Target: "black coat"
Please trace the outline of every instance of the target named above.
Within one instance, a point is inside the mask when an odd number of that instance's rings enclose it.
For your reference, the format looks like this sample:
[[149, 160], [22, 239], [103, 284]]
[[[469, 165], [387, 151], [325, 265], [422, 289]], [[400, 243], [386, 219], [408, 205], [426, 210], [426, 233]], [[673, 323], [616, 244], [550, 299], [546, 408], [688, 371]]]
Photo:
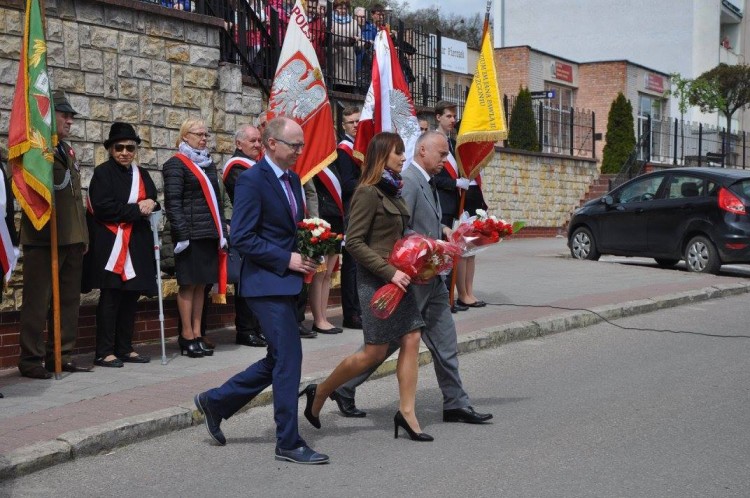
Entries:
[[[318, 200], [318, 213], [319, 217], [333, 224], [335, 220], [340, 220], [337, 225], [343, 225], [343, 215], [332, 195], [321, 180], [318, 175], [313, 177]], [[333, 162], [327, 167], [338, 179], [343, 191], [343, 184], [342, 179], [337, 167], [336, 162]]]
[[[234, 191], [237, 180], [240, 174], [249, 169], [240, 163], [238, 163], [231, 168], [228, 172], [225, 172], [224, 181], [225, 190], [229, 196], [231, 203], [234, 204]], [[238, 157], [250, 160], [254, 162], [251, 158], [238, 149], [236, 149], [232, 157], [233, 158]]]
[[[171, 157], [163, 166], [165, 208], [167, 217], [170, 223], [173, 243], [197, 239], [218, 239], [219, 235], [209, 207], [197, 178], [177, 157]], [[209, 179], [218, 199], [220, 194], [216, 165], [212, 162], [209, 166], [203, 169]], [[226, 222], [220, 205], [220, 214], [225, 237], [227, 233]]]
[[[156, 270], [153, 237], [148, 218], [141, 215], [138, 204], [128, 204], [132, 178], [132, 168], [126, 169], [111, 159], [95, 168], [89, 187], [88, 196], [94, 213], [89, 226], [92, 235], [87, 270], [91, 277], [91, 288], [121, 289], [139, 291], [152, 295], [156, 294]], [[133, 222], [129, 245], [130, 255], [136, 275], [133, 279], [123, 282], [120, 275], [104, 270], [114, 245], [116, 236], [104, 223]], [[156, 201], [158, 191], [147, 170], [139, 168], [145, 189], [146, 198]]]
[[[460, 192], [456, 185], [456, 180], [452, 178], [444, 167], [438, 174], [434, 176], [434, 180], [437, 190], [444, 218], [450, 216], [456, 219], [459, 205], [460, 196]], [[448, 138], [450, 152], [455, 156], [455, 140]]]
[[351, 198], [359, 182], [361, 175], [361, 170], [359, 166], [347, 152], [339, 148], [337, 150], [337, 158], [335, 162], [336, 167], [340, 176], [345, 214], [348, 214]]

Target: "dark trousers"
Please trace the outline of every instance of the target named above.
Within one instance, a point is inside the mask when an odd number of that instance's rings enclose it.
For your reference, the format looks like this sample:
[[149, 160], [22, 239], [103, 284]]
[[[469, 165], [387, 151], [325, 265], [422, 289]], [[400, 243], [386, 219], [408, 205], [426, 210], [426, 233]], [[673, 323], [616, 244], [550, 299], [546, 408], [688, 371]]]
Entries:
[[100, 296], [96, 312], [96, 358], [103, 358], [112, 354], [119, 357], [127, 356], [133, 351], [132, 342], [137, 304], [141, 292], [116, 289], [101, 289]]
[[305, 312], [307, 304], [308, 296], [308, 284], [303, 284], [301, 292], [296, 297], [296, 320], [300, 325], [305, 319]]
[[[21, 318], [19, 370], [24, 371], [25, 367], [40, 365], [44, 359], [51, 364], [54, 352], [53, 343], [53, 325], [51, 314], [52, 285], [51, 278], [51, 255], [49, 246], [33, 246], [25, 245], [24, 250], [23, 284], [24, 296], [20, 317]], [[60, 320], [62, 360], [65, 364], [70, 361], [77, 337], [83, 257], [85, 245], [81, 244], [58, 246], [58, 273], [60, 293]], [[46, 345], [44, 330], [48, 329]]]
[[355, 316], [360, 317], [361, 311], [357, 289], [356, 268], [356, 263], [354, 259], [345, 248], [342, 252], [341, 281], [341, 296], [343, 315], [343, 319], [348, 320]]
[[221, 386], [206, 392], [209, 405], [222, 419], [228, 419], [267, 387], [273, 385], [274, 418], [277, 425], [277, 446], [282, 449], [293, 449], [306, 444], [298, 432], [298, 389], [301, 376], [302, 348], [295, 315], [296, 305], [295, 296], [274, 296], [245, 298], [248, 305], [258, 319], [268, 344], [267, 356], [231, 378]]
[[248, 306], [244, 298], [240, 297], [239, 292], [238, 284], [234, 284], [234, 292], [235, 298], [234, 302], [235, 306], [235, 325], [237, 335], [260, 335], [261, 332], [258, 320]]

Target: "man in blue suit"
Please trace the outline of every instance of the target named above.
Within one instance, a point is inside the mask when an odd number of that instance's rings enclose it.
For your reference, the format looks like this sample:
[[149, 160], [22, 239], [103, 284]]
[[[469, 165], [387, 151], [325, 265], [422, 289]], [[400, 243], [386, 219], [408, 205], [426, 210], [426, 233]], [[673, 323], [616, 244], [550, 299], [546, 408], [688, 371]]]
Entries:
[[301, 375], [302, 348], [296, 318], [296, 297], [302, 289], [303, 274], [315, 271], [317, 263], [297, 252], [296, 224], [304, 218], [304, 204], [300, 178], [291, 170], [304, 148], [303, 129], [291, 119], [281, 117], [269, 121], [262, 136], [267, 155], [253, 167], [240, 175], [235, 188], [235, 201], [231, 227], [232, 243], [243, 258], [240, 280], [240, 294], [259, 321], [268, 343], [267, 356], [231, 378], [223, 385], [195, 396], [195, 404], [204, 417], [209, 434], [219, 444], [226, 445], [226, 439], [220, 428], [221, 420], [229, 418], [249, 402], [269, 385], [273, 385], [274, 417], [277, 425], [275, 458], [301, 464], [328, 463], [329, 457], [312, 450], [298, 434], [298, 391]]

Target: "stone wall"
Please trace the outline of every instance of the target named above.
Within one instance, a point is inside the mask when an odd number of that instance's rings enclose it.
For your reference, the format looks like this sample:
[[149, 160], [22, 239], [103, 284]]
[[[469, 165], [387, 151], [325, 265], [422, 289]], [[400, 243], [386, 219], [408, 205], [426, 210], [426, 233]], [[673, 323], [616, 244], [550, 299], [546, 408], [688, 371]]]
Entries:
[[[78, 114], [70, 138], [81, 164], [84, 189], [88, 186], [95, 165], [107, 160], [107, 153], [102, 145], [113, 121], [124, 121], [134, 125], [143, 141], [136, 160], [149, 171], [160, 191], [162, 186], [161, 165], [173, 154], [181, 123], [189, 116], [200, 116], [205, 120], [213, 136], [210, 142], [217, 164], [222, 164], [234, 150], [233, 134], [238, 125], [252, 122], [262, 108], [261, 90], [244, 85], [239, 66], [220, 63], [219, 34], [224, 22], [216, 18], [181, 12], [142, 2], [127, 0], [46, 0], [46, 27], [49, 73], [53, 88], [65, 90]], [[0, 1], [0, 147], [6, 152], [9, 117], [16, 81], [24, 18], [22, 1]], [[18, 309], [21, 301], [20, 288], [22, 264], [4, 294], [2, 310]], [[167, 243], [164, 251], [165, 267], [170, 268], [171, 249]], [[96, 295], [84, 297], [84, 302], [95, 302]], [[167, 290], [174, 288], [168, 281]]]
[[591, 159], [528, 152], [511, 149], [497, 148], [497, 152], [493, 160], [482, 172], [482, 189], [491, 213], [510, 221], [524, 220], [527, 224], [526, 231], [549, 235], [560, 232], [568, 222], [574, 209], [579, 206], [593, 179], [599, 176], [596, 161]]

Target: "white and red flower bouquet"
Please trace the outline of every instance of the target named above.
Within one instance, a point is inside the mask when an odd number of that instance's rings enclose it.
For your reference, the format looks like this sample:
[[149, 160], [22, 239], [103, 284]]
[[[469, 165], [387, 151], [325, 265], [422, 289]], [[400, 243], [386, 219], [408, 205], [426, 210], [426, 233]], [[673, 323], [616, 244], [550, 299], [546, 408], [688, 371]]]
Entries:
[[451, 236], [450, 240], [462, 249], [462, 257], [472, 256], [492, 245], [500, 242], [502, 238], [516, 233], [525, 226], [525, 222], [519, 221], [512, 223], [487, 214], [483, 209], [477, 209], [475, 216], [469, 217], [466, 211], [458, 221]]
[[[456, 258], [460, 257], [462, 251], [460, 247], [453, 243], [434, 239], [418, 234], [411, 234], [397, 241], [388, 260], [391, 265], [410, 276], [412, 284], [426, 284], [436, 276], [450, 271]], [[389, 283], [377, 289], [370, 302], [370, 308], [375, 316], [382, 319], [389, 318], [399, 304], [405, 293], [393, 283]]]
[[334, 253], [340, 247], [343, 235], [331, 231], [331, 225], [326, 221], [320, 218], [309, 218], [301, 220], [297, 225], [298, 251], [303, 255], [316, 260], [321, 263], [317, 270], [313, 273], [305, 274], [304, 283], [310, 283], [315, 273], [325, 270], [324, 256]]

